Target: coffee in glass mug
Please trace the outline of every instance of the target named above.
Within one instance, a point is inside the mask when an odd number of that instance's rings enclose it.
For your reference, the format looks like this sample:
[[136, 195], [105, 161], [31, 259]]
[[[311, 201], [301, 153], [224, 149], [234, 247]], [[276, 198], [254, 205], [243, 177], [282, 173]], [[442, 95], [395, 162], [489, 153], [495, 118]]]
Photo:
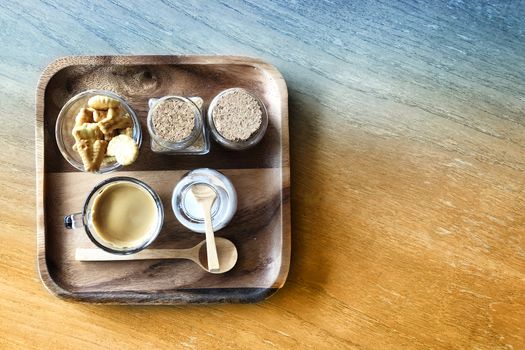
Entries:
[[147, 247], [159, 234], [163, 221], [163, 207], [159, 197], [148, 185], [141, 181], [130, 177], [115, 177], [104, 181], [96, 186], [88, 196], [85, 202], [83, 212], [66, 216], [65, 221], [66, 228], [74, 228], [83, 227], [91, 241], [101, 248], [109, 252], [119, 254], [128, 254], [137, 252]]

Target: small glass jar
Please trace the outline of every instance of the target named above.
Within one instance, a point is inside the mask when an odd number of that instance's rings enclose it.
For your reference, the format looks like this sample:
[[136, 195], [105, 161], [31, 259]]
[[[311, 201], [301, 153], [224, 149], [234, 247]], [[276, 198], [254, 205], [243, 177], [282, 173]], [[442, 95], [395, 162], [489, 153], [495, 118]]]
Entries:
[[[209, 138], [202, 115], [202, 110], [203, 102], [202, 98], [198, 97], [165, 96], [161, 98], [152, 98], [148, 100], [149, 110], [147, 120], [147, 126], [151, 141], [151, 150], [157, 153], [174, 154], [200, 155], [207, 154], [210, 148]], [[153, 111], [162, 103], [171, 99], [182, 101], [190, 106], [194, 113], [194, 118], [195, 124], [189, 136], [177, 142], [172, 142], [161, 137], [156, 131], [153, 122]]]
[[[268, 114], [265, 106], [258, 97], [246, 90], [241, 88], [231, 88], [223, 91], [213, 98], [208, 109], [207, 116], [207, 120], [210, 131], [213, 138], [216, 142], [225, 147], [234, 150], [244, 150], [253, 147], [261, 141], [267, 129], [268, 123]], [[262, 113], [261, 118], [261, 124], [258, 129], [246, 140], [238, 141], [231, 140], [223, 136], [217, 129], [214, 122], [214, 111], [218, 102], [225, 96], [237, 91], [248, 94], [255, 99], [258, 103]]]
[[225, 227], [231, 220], [237, 209], [237, 195], [234, 187], [231, 181], [223, 174], [213, 169], [205, 168], [200, 168], [189, 172], [178, 182], [174, 189], [172, 197], [172, 208], [176, 217], [180, 223], [194, 232], [205, 233], [204, 217], [200, 206], [196, 201], [191, 192], [191, 186], [199, 184], [205, 184], [209, 186], [216, 192], [217, 196], [212, 206], [211, 210], [212, 226], [215, 232]]

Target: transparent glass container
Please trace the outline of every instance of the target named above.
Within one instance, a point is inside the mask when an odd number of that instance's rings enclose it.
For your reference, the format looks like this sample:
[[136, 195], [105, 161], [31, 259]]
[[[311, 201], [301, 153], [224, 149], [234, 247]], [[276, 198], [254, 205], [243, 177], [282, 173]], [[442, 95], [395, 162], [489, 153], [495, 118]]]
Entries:
[[[268, 114], [265, 106], [257, 96], [247, 90], [240, 88], [231, 88], [221, 92], [213, 98], [208, 109], [207, 116], [207, 122], [212, 136], [215, 141], [226, 148], [234, 150], [244, 150], [253, 147], [261, 141], [267, 129], [268, 123]], [[259, 129], [250, 136], [247, 140], [239, 141], [233, 141], [222, 136], [215, 126], [213, 114], [216, 106], [220, 99], [228, 94], [235, 92], [236, 91], [241, 91], [250, 95], [258, 101], [262, 114], [262, 121]]]
[[[96, 95], [101, 95], [108, 96], [119, 101], [125, 112], [129, 114], [133, 124], [133, 133], [132, 137], [140, 148], [142, 140], [142, 135], [140, 123], [135, 113], [126, 101], [120, 96], [110, 91], [102, 90], [88, 90], [76, 95], [66, 102], [59, 113], [55, 127], [55, 135], [58, 148], [63, 156], [72, 166], [81, 171], [84, 171], [82, 160], [78, 152], [73, 149], [75, 142], [72, 132], [75, 122], [75, 118], [81, 108], [87, 107], [87, 101], [92, 97]], [[102, 174], [111, 172], [121, 168], [123, 166], [115, 161], [107, 164], [102, 164], [100, 168], [96, 173]]]
[[212, 206], [211, 210], [212, 226], [215, 232], [222, 229], [232, 220], [237, 208], [237, 195], [234, 187], [231, 181], [223, 174], [214, 169], [204, 168], [200, 168], [189, 172], [178, 182], [174, 189], [172, 197], [172, 208], [176, 217], [180, 223], [194, 232], [205, 233], [204, 218], [200, 206], [196, 201], [191, 192], [191, 186], [199, 184], [204, 184], [208, 185], [216, 192], [217, 196]]
[[[147, 126], [151, 141], [151, 150], [157, 153], [174, 154], [201, 155], [206, 154], [210, 151], [210, 145], [209, 138], [202, 113], [203, 100], [199, 97], [190, 97], [188, 98], [180, 96], [165, 96], [161, 98], [152, 98], [148, 100], [149, 110], [147, 120]], [[191, 107], [194, 112], [195, 120], [195, 125], [190, 135], [179, 142], [171, 142], [160, 137], [155, 130], [153, 123], [153, 112], [159, 104], [170, 99], [176, 99], [186, 103]]]
[[[105, 251], [115, 254], [132, 254], [141, 251], [147, 247], [158, 237], [164, 222], [164, 208], [161, 200], [157, 193], [147, 184], [135, 178], [129, 177], [114, 177], [104, 180], [95, 186], [88, 195], [84, 203], [82, 212], [71, 214], [64, 217], [64, 224], [67, 229], [71, 229], [84, 228], [85, 232], [91, 241], [97, 246]], [[92, 217], [93, 211], [93, 207], [95, 200], [100, 193], [107, 187], [119, 183], [130, 183], [141, 188], [151, 196], [155, 203], [157, 210], [155, 225], [152, 230], [145, 235], [143, 241], [139, 244], [135, 246], [123, 247], [116, 246], [99, 236], [94, 226]]]

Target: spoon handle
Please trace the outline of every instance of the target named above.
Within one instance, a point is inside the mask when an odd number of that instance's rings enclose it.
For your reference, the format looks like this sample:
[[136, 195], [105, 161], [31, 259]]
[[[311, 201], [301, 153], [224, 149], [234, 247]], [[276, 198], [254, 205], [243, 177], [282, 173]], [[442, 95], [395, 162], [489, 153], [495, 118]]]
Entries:
[[191, 253], [192, 249], [146, 249], [137, 253], [128, 255], [118, 255], [109, 253], [97, 248], [77, 248], [75, 252], [75, 260], [80, 261], [115, 261], [138, 260], [163, 259], [186, 259], [193, 260], [191, 257]]
[[220, 269], [215, 240], [214, 233], [212, 225], [211, 212], [211, 208], [213, 201], [208, 201], [201, 204], [203, 210], [205, 227], [206, 239], [206, 243], [208, 266], [208, 270], [211, 272], [216, 272]]

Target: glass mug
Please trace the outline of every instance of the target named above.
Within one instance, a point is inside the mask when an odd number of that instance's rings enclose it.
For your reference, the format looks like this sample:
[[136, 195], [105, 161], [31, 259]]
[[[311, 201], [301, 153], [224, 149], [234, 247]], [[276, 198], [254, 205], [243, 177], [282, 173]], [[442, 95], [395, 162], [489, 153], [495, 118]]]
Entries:
[[101, 249], [114, 254], [133, 254], [146, 248], [156, 239], [160, 232], [164, 221], [164, 214], [163, 205], [157, 193], [149, 186], [140, 180], [129, 177], [114, 177], [103, 181], [94, 187], [87, 197], [82, 212], [68, 215], [63, 218], [66, 229], [74, 229], [83, 227], [90, 240]]

